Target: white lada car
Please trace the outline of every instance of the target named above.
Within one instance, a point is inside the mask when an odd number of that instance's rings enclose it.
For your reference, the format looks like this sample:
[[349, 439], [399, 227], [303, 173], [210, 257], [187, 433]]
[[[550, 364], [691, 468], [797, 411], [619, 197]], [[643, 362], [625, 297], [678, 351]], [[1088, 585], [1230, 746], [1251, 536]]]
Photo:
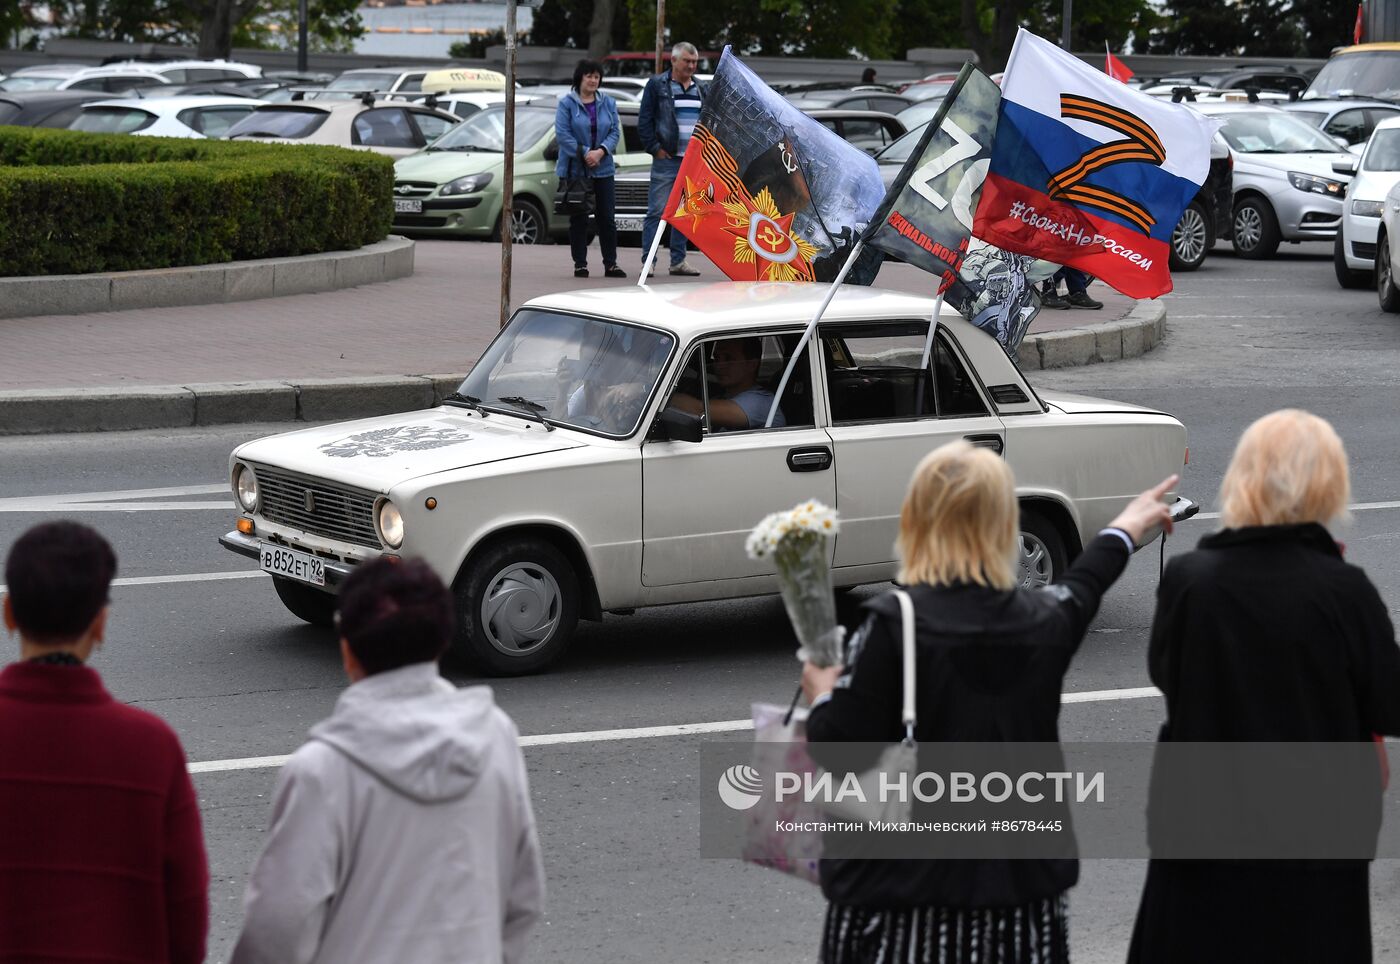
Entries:
[[946, 308], [930, 333], [933, 299], [851, 286], [840, 290], [820, 324], [815, 354], [804, 348], [769, 428], [764, 426], [777, 383], [825, 289], [819, 285], [720, 283], [597, 289], [544, 296], [521, 307], [456, 391], [437, 408], [305, 429], [245, 443], [231, 455], [231, 482], [242, 516], [221, 543], [260, 562], [289, 611], [311, 623], [330, 624], [337, 586], [359, 562], [383, 554], [422, 557], [455, 589], [459, 613], [458, 649], [484, 673], [515, 674], [540, 670], [564, 652], [578, 620], [648, 606], [775, 593], [769, 562], [746, 558], [744, 537], [764, 515], [813, 498], [838, 508], [842, 527], [830, 547], [837, 587], [891, 580], [896, 570], [895, 538], [902, 499], [915, 463], [937, 445], [960, 437], [1003, 454], [1015, 471], [1021, 503], [1021, 574], [1026, 585], [1047, 583], [1138, 492], [1181, 469], [1186, 455], [1186, 429], [1172, 416], [1132, 405], [1035, 391], [995, 341]]

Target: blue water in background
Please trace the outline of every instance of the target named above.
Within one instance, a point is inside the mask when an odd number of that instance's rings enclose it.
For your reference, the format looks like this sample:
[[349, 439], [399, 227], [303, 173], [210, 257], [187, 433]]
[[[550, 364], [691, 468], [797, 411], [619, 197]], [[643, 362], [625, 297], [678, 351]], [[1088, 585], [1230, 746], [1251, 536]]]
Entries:
[[[408, 34], [408, 30], [413, 28], [477, 30], [495, 30], [504, 28], [506, 12], [505, 3], [454, 3], [422, 7], [360, 7], [358, 12], [368, 32], [356, 44], [354, 52], [371, 56], [447, 57], [450, 44], [468, 40], [467, 35], [445, 35], [439, 32], [427, 34]], [[517, 26], [520, 31], [528, 30], [532, 23], [533, 10], [522, 3], [517, 8]], [[376, 27], [397, 27], [406, 32], [395, 34], [375, 33]]]

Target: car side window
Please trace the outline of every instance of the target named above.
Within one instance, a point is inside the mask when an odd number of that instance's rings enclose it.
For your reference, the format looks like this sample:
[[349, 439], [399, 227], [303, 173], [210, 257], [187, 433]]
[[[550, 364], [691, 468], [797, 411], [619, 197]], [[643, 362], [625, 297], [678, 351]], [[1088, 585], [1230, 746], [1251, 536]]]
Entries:
[[1368, 133], [1364, 109], [1349, 109], [1336, 114], [1325, 126], [1324, 130], [1328, 135], [1345, 138], [1350, 145], [1366, 140]]
[[962, 417], [988, 415], [988, 410], [978, 390], [975, 382], [950, 344], [946, 333], [940, 331], [935, 338], [934, 357], [934, 377], [939, 415], [943, 417]]
[[249, 114], [255, 106], [251, 104], [247, 107], [228, 106], [209, 108], [193, 108], [180, 112], [177, 116], [180, 121], [211, 138], [221, 137], [230, 128]]
[[175, 68], [163, 72], [163, 76], [172, 83], [177, 84], [182, 84], [207, 79], [203, 77], [193, 76], [194, 72], [179, 68]]
[[446, 119], [435, 114], [424, 111], [413, 111], [413, 117], [426, 142], [431, 143], [448, 130], [455, 125]]
[[352, 143], [367, 146], [412, 148], [418, 146], [416, 134], [403, 110], [399, 108], [381, 108], [364, 111], [355, 117], [352, 129]]
[[[797, 333], [779, 335], [730, 335], [707, 340], [693, 349], [666, 404], [692, 414], [703, 415], [706, 434], [764, 429], [777, 387], [801, 336]], [[807, 350], [805, 345], [775, 414], [771, 428], [808, 427], [815, 425]]]
[[927, 340], [928, 322], [908, 321], [872, 325], [823, 327], [821, 335], [831, 415], [834, 424], [899, 420], [935, 416], [937, 411], [929, 368], [921, 366]]
[[882, 111], [890, 113], [895, 113], [903, 109], [908, 106], [907, 102], [895, 97], [871, 97], [869, 100], [871, 110]]

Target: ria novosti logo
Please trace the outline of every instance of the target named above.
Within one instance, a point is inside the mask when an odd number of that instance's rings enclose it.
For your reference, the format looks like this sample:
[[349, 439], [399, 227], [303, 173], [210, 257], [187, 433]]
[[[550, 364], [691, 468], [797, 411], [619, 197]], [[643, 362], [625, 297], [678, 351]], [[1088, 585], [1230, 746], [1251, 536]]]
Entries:
[[718, 784], [718, 792], [725, 805], [734, 810], [741, 811], [750, 809], [760, 801], [762, 795], [763, 783], [761, 776], [757, 770], [750, 766], [741, 764], [729, 767], [721, 774]]

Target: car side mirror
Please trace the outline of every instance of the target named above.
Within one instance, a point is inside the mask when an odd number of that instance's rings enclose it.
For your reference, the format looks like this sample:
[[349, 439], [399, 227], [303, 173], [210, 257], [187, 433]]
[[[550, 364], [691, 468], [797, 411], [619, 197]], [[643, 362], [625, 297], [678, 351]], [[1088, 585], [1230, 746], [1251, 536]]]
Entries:
[[666, 407], [658, 414], [648, 437], [652, 440], [665, 441], [680, 441], [697, 443], [703, 440], [703, 417], [672, 407]]
[[1332, 168], [1335, 173], [1347, 175], [1355, 175], [1358, 170], [1358, 160], [1354, 157], [1333, 161]]
[[1348, 149], [1351, 145], [1351, 143], [1346, 137], [1339, 135], [1334, 135], [1333, 139], [1344, 149]]
[[557, 160], [559, 156], [559, 149], [557, 141], [549, 143], [543, 154], [544, 159], [551, 161]]

